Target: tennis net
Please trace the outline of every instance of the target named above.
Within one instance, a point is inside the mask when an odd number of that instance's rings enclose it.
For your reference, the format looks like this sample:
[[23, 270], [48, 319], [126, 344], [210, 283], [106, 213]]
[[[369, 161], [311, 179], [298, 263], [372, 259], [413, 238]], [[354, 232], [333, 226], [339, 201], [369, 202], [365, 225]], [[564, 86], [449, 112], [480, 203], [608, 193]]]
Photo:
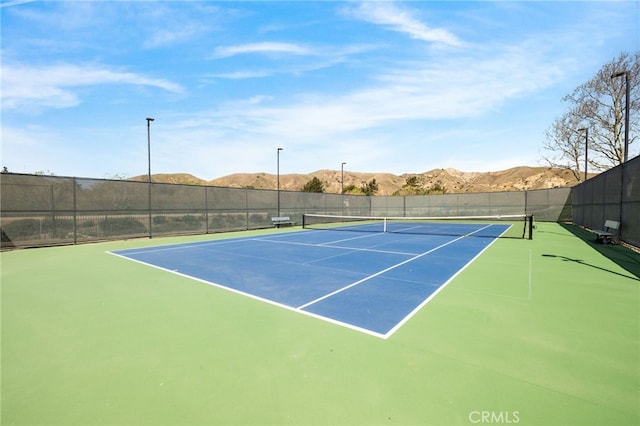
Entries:
[[317, 229], [360, 232], [378, 232], [435, 235], [531, 239], [533, 238], [533, 215], [462, 216], [442, 217], [386, 217], [364, 216], [349, 216], [314, 214], [303, 214], [303, 229]]

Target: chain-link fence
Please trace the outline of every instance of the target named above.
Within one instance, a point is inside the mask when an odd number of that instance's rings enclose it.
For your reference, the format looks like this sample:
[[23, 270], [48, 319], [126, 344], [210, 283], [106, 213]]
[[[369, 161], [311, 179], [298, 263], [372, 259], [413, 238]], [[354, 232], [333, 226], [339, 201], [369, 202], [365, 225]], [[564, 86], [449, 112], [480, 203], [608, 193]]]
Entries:
[[573, 211], [573, 222], [590, 229], [603, 230], [605, 220], [612, 220], [620, 222], [620, 239], [636, 246], [640, 246], [640, 157], [637, 157], [623, 164], [609, 170], [576, 186], [572, 189]]
[[366, 196], [184, 185], [66, 177], [62, 177], [0, 173], [0, 222], [3, 248], [69, 244], [105, 240], [185, 234], [200, 234], [272, 227], [271, 217], [288, 215], [295, 224], [301, 224], [304, 213], [362, 216], [472, 216], [482, 215], [533, 214], [537, 220], [552, 221], [571, 221], [570, 188], [565, 188], [534, 191], [454, 194], [414, 196]]

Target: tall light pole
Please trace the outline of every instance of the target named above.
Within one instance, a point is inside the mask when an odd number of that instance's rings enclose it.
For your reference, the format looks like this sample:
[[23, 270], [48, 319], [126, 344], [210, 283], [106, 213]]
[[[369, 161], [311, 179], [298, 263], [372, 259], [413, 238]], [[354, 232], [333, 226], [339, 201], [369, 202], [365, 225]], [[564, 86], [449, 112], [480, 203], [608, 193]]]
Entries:
[[344, 165], [348, 163], [344, 162], [342, 162], [341, 165], [341, 194], [345, 193], [344, 192]]
[[279, 163], [280, 151], [284, 150], [282, 149], [284, 148], [277, 148], [277, 216], [280, 217], [280, 180]]
[[588, 128], [581, 128], [577, 130], [580, 131], [585, 131], [585, 156], [584, 177], [584, 182], [588, 179], [587, 175], [588, 159], [588, 138], [589, 132]]
[[147, 132], [148, 164], [148, 174], [147, 178], [148, 188], [148, 218], [149, 234], [149, 238], [152, 238], [152, 220], [151, 189], [151, 166], [150, 143], [150, 122], [154, 121], [154, 118], [146, 117], [147, 125]]
[[628, 151], [629, 129], [629, 113], [630, 91], [630, 87], [629, 80], [630, 72], [625, 70], [612, 74], [611, 79], [617, 78], [625, 75], [625, 84], [626, 88], [625, 99], [625, 129], [624, 152], [624, 158], [623, 162], [627, 162], [628, 158]]

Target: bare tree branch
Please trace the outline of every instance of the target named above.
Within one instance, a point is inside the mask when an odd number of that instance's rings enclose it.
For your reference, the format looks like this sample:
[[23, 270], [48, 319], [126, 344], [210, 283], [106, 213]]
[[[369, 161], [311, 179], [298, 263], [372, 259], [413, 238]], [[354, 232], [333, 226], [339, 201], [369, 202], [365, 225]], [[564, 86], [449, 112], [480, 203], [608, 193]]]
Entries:
[[580, 174], [580, 158], [584, 158], [584, 147], [576, 145], [575, 135], [578, 128], [589, 128], [589, 163], [594, 170], [604, 170], [622, 163], [624, 158], [624, 135], [626, 87], [624, 78], [611, 78], [615, 74], [622, 71], [629, 71], [630, 106], [629, 145], [630, 150], [639, 137], [640, 123], [640, 51], [633, 54], [623, 53], [600, 69], [592, 79], [580, 85], [571, 93], [564, 96], [562, 100], [568, 103], [570, 109], [564, 115], [555, 121], [546, 133], [546, 141], [543, 146], [545, 150], [550, 151], [550, 155], [543, 156], [543, 160], [552, 165], [562, 165]]

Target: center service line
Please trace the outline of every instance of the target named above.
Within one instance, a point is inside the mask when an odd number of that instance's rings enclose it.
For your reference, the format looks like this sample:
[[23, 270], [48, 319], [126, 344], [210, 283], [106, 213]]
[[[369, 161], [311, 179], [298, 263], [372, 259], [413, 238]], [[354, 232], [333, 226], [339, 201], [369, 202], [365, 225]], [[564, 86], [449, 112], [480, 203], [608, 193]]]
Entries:
[[492, 225], [486, 225], [480, 229], [447, 242], [439, 246], [417, 255], [399, 263], [391, 266], [387, 268], [344, 287], [327, 294], [298, 307], [295, 309], [301, 310], [306, 308], [311, 305], [328, 298], [369, 280], [396, 268], [422, 257], [453, 243], [458, 241], [468, 236], [481, 231], [491, 226]]

